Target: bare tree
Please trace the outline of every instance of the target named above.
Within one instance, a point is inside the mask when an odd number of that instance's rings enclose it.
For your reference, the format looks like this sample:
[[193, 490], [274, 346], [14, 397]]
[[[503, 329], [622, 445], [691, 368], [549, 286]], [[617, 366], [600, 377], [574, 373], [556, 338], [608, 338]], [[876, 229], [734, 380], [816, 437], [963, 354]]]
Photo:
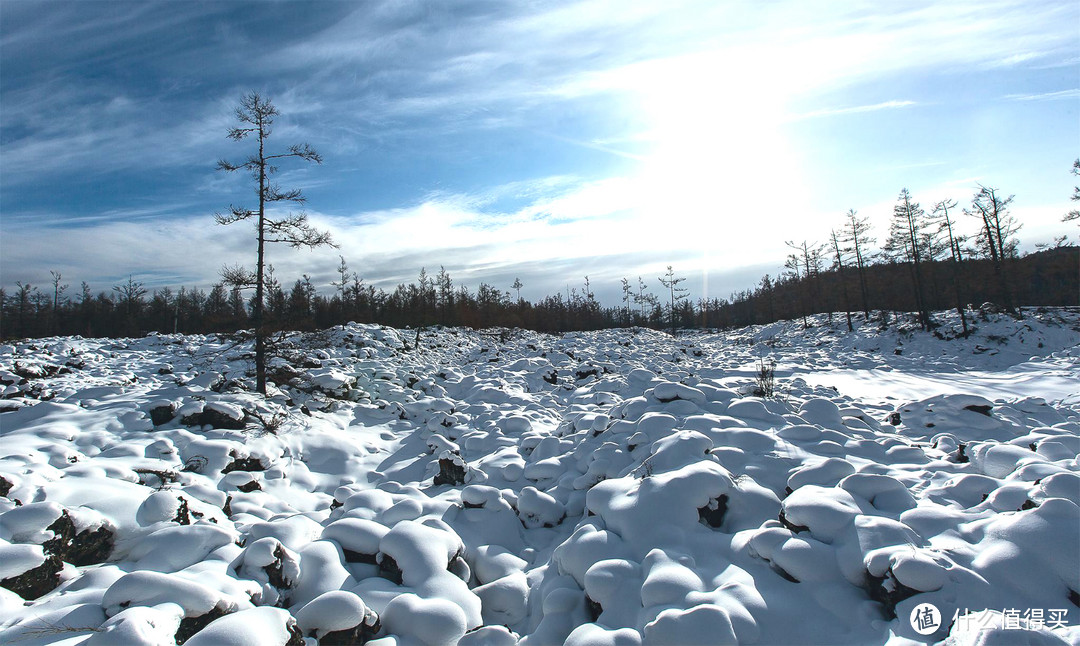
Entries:
[[847, 221], [845, 228], [845, 242], [851, 244], [859, 280], [860, 288], [860, 293], [864, 314], [864, 321], [868, 321], [870, 317], [869, 310], [869, 291], [867, 285], [865, 268], [869, 263], [869, 257], [866, 251], [866, 245], [875, 241], [867, 235], [870, 229], [868, 218], [864, 217], [860, 218], [854, 209], [850, 209], [846, 215]]
[[684, 288], [679, 287], [679, 284], [685, 281], [685, 277], [676, 278], [672, 266], [668, 265], [664, 276], [658, 278], [662, 285], [669, 290], [669, 306], [668, 311], [672, 336], [676, 334], [676, 308], [679, 302], [688, 298], [688, 290]]
[[321, 164], [320, 155], [306, 143], [293, 145], [285, 153], [267, 154], [266, 142], [272, 132], [273, 120], [279, 113], [272, 103], [254, 91], [243, 97], [234, 114], [242, 126], [229, 129], [228, 138], [239, 141], [253, 135], [258, 139], [258, 151], [241, 164], [220, 160], [216, 168], [229, 172], [246, 169], [258, 185], [257, 189], [258, 205], [256, 210], [231, 205], [228, 214], [216, 214], [215, 219], [220, 224], [226, 225], [250, 219], [256, 219], [257, 249], [256, 268], [254, 272], [236, 271], [230, 276], [234, 285], [256, 289], [252, 317], [252, 322], [255, 334], [256, 388], [259, 393], [266, 394], [266, 332], [264, 325], [265, 243], [272, 242], [286, 243], [295, 248], [313, 248], [324, 245], [334, 246], [329, 232], [316, 229], [307, 222], [307, 215], [290, 213], [276, 218], [267, 215], [267, 205], [282, 202], [301, 205], [306, 201], [300, 189], [283, 190], [271, 181], [271, 177], [277, 170], [278, 160], [293, 158]]
[[642, 277], [638, 276], [638, 290], [634, 297], [634, 301], [640, 308], [640, 316], [643, 322], [647, 320], [645, 312], [646, 305], [651, 308], [656, 306], [657, 299], [655, 295], [646, 292], [647, 286]]
[[630, 305], [632, 294], [632, 290], [629, 282], [627, 278], [623, 277], [621, 280], [622, 298], [622, 302], [624, 303], [624, 312], [626, 325], [631, 325], [631, 312]]
[[[1062, 218], [1062, 222], [1066, 222], [1080, 219], [1080, 210], [1076, 209], [1072, 209]], [[1080, 176], [1080, 158], [1078, 158], [1074, 161], [1071, 171], [1074, 176]], [[1074, 186], [1074, 190], [1070, 199], [1073, 201], [1080, 201], [1080, 186]]]
[[58, 272], [50, 270], [54, 289], [53, 301], [51, 313], [51, 323], [52, 331], [55, 335], [58, 321], [60, 298], [61, 294], [68, 288], [67, 284], [61, 285], [62, 274]]
[[[814, 280], [820, 267], [820, 247], [815, 243], [809, 243], [805, 240], [797, 244], [791, 240], [784, 243], [798, 253], [789, 254], [785, 267], [792, 270], [797, 282], [800, 278], [800, 265], [802, 269], [801, 278], [805, 279], [806, 284], [805, 289], [798, 290], [800, 300], [805, 301], [801, 306], [803, 316], [804, 330], [809, 327], [807, 314], [816, 310], [816, 305], [814, 297]], [[808, 298], [809, 304], [804, 304]]]
[[920, 243], [922, 230], [925, 223], [925, 212], [918, 203], [913, 201], [908, 189], [904, 188], [899, 195], [894, 210], [888, 238], [885, 245], [885, 251], [895, 259], [905, 261], [910, 264], [915, 303], [920, 324], [924, 330], [930, 330], [931, 323], [927, 306], [920, 265], [923, 261], [923, 247]]
[[846, 317], [847, 325], [849, 332], [853, 331], [853, 326], [851, 310], [848, 294], [848, 287], [844, 269], [844, 256], [847, 250], [842, 248], [836, 230], [830, 231], [830, 240], [832, 244], [835, 255], [835, 265], [838, 271]]
[[519, 278], [515, 278], [512, 288], [516, 290], [517, 294], [517, 301], [520, 305], [522, 299], [521, 298], [520, 290], [525, 285], [521, 282]]
[[965, 209], [965, 213], [980, 220], [983, 226], [982, 234], [977, 238], [977, 247], [981, 253], [992, 260], [1002, 302], [1007, 310], [1022, 315], [1014, 306], [1009, 281], [1007, 261], [1016, 256], [1018, 242], [1014, 236], [1021, 227], [1007, 211], [1015, 196], [1001, 198], [995, 189], [979, 185], [979, 190], [972, 199], [972, 209]]
[[969, 331], [962, 297], [960, 275], [960, 265], [962, 258], [961, 245], [964, 241], [963, 237], [957, 236], [954, 231], [953, 224], [949, 211], [957, 206], [956, 200], [946, 199], [935, 204], [931, 217], [933, 221], [937, 222], [940, 231], [946, 234], [950, 250], [953, 286], [956, 303], [956, 308], [961, 320], [964, 338], [969, 335]]

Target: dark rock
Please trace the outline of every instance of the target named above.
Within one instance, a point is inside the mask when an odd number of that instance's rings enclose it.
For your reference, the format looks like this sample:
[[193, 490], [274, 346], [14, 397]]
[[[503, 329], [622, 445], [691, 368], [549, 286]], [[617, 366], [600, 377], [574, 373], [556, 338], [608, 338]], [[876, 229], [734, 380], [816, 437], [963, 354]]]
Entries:
[[991, 412], [992, 406], [984, 405], [979, 405], [973, 404], [964, 407], [964, 411], [965, 410], [971, 411], [991, 418]]
[[283, 646], [305, 646], [306, 642], [302, 633], [302, 632], [294, 619], [290, 619], [286, 626], [289, 634], [289, 638]]
[[283, 566], [286, 555], [282, 546], [278, 545], [273, 554], [275, 561], [263, 568], [268, 577], [268, 582], [274, 587], [283, 590], [292, 588], [296, 583], [288, 579], [283, 575]]
[[785, 515], [783, 510], [781, 510], [778, 517], [779, 522], [791, 531], [795, 533], [801, 533], [799, 532], [809, 531], [809, 527], [795, 524], [788, 520]]
[[958, 445], [955, 462], [960, 463], [969, 463], [969, 456], [967, 456], [965, 452], [966, 448], [966, 444], [962, 443]]
[[256, 480], [252, 479], [252, 480], [244, 484], [237, 487], [237, 490], [245, 493], [249, 493], [254, 491], [261, 490], [261, 484]]
[[557, 385], [558, 381], [558, 371], [554, 370], [546, 373], [541, 377], [544, 381], [552, 385]]
[[184, 472], [190, 472], [201, 473], [203, 469], [207, 466], [209, 461], [205, 456], [196, 455], [191, 457], [186, 461], [184, 466], [181, 470]]
[[379, 576], [400, 585], [403, 581], [402, 576], [402, 572], [400, 568], [392, 557], [384, 553], [380, 552], [377, 556], [379, 571]]
[[7, 497], [9, 493], [15, 484], [0, 474], [0, 496]]
[[589, 377], [595, 377], [599, 376], [599, 371], [595, 368], [591, 368], [591, 369], [575, 371], [575, 375], [577, 380], [583, 380]]
[[1027, 499], [1022, 505], [1019, 511], [1023, 511], [1033, 509], [1039, 507], [1033, 500]]
[[259, 458], [247, 457], [243, 458], [236, 458], [223, 469], [221, 473], [225, 474], [237, 471], [249, 472], [262, 471], [266, 469]]
[[215, 620], [225, 616], [230, 613], [220, 607], [216, 606], [203, 615], [195, 617], [184, 617], [180, 622], [174, 637], [176, 644], [181, 645], [183, 644], [194, 635]]
[[60, 582], [59, 574], [63, 567], [63, 563], [57, 555], [46, 552], [46, 559], [44, 563], [21, 574], [1, 580], [0, 585], [5, 588], [14, 592], [26, 600], [35, 600], [56, 588]]
[[920, 592], [897, 581], [889, 569], [880, 578], [867, 573], [866, 590], [871, 599], [882, 604], [884, 608], [886, 619], [891, 620], [897, 617], [895, 610], [897, 604]]
[[700, 521], [710, 527], [714, 528], [718, 528], [722, 525], [727, 508], [729, 498], [725, 493], [715, 499], [710, 500], [708, 505], [698, 509]]
[[104, 525], [98, 527], [77, 532], [73, 522], [67, 512], [63, 512], [46, 530], [53, 532], [53, 538], [41, 543], [46, 555], [54, 555], [62, 561], [78, 566], [94, 565], [107, 561], [113, 550], [115, 539], [112, 529]]
[[901, 422], [901, 417], [899, 412], [895, 411], [888, 416], [887, 421], [890, 424], [894, 426], [899, 426]]
[[200, 416], [202, 425], [208, 425], [215, 429], [243, 430], [246, 426], [245, 418], [236, 419], [225, 413], [209, 407], [204, 409]]
[[162, 405], [150, 409], [149, 413], [152, 423], [156, 426], [164, 425], [171, 421], [175, 416], [177, 410], [175, 404], [170, 403], [167, 405]]
[[368, 554], [354, 551], [346, 548], [342, 548], [343, 555], [347, 563], [360, 563], [374, 565], [378, 565], [377, 555], [372, 554]]
[[179, 502], [177, 512], [172, 521], [182, 525], [191, 525], [191, 517], [188, 502], [183, 496], [178, 496]]
[[586, 608], [592, 622], [597, 622], [603, 611], [603, 609], [601, 605], [586, 594], [585, 600]]
[[320, 646], [339, 646], [362, 645], [374, 638], [381, 628], [381, 621], [377, 614], [372, 610], [368, 608], [361, 624], [352, 628], [324, 634], [319, 640]]
[[454, 460], [450, 458], [440, 458], [439, 461], [440, 472], [435, 476], [433, 484], [436, 486], [447, 484], [452, 485], [457, 485], [464, 484], [466, 470], [464, 464], [459, 464]]
[[471, 571], [463, 556], [463, 552], [459, 552], [455, 557], [450, 560], [447, 567], [447, 571], [461, 579], [467, 583], [471, 576]]
[[1075, 591], [1070, 589], [1068, 596], [1069, 601], [1075, 606], [1080, 607], [1080, 592]]

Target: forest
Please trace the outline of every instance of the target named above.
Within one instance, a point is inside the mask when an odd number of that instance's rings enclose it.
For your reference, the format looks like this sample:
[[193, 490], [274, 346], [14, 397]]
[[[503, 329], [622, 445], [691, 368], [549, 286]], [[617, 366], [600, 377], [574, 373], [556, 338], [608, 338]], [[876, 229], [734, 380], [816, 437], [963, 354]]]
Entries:
[[[320, 329], [351, 321], [413, 328], [429, 326], [514, 327], [550, 332], [637, 326], [666, 329], [723, 329], [831, 312], [888, 321], [890, 313], [919, 312], [910, 262], [883, 260], [863, 265], [825, 266], [825, 250], [809, 247], [789, 257], [789, 270], [775, 277], [764, 275], [755, 287], [721, 298], [695, 298], [678, 285], [684, 280], [675, 274], [622, 280], [623, 300], [619, 306], [603, 306], [593, 294], [593, 286], [586, 279], [579, 288], [531, 302], [497, 286], [482, 283], [475, 291], [456, 283], [443, 268], [433, 275], [422, 269], [416, 281], [388, 291], [367, 284], [342, 261], [333, 293], [321, 294], [306, 274], [286, 289], [271, 270], [267, 281], [266, 312], [268, 328], [305, 330]], [[133, 277], [108, 292], [93, 293], [85, 282], [75, 295], [56, 272], [52, 283], [42, 287], [19, 283], [14, 290], [0, 289], [3, 302], [0, 332], [4, 339], [66, 335], [90, 337], [142, 335], [149, 332], [172, 333], [234, 332], [250, 326], [252, 303], [240, 288], [220, 282], [208, 290], [195, 287], [149, 289]], [[1008, 301], [1016, 307], [1052, 305], [1080, 306], [1080, 247], [1062, 246], [1005, 258]], [[928, 311], [949, 309], [962, 302], [964, 309], [990, 302], [1005, 306], [993, 258], [976, 256], [955, 263], [940, 257], [919, 262], [923, 307]]]

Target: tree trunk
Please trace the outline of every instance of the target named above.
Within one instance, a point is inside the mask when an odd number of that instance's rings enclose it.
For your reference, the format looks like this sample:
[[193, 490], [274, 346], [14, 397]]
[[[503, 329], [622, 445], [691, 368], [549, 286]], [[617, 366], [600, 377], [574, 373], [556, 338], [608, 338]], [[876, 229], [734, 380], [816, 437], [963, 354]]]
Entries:
[[264, 153], [264, 143], [265, 135], [261, 119], [258, 124], [259, 132], [259, 191], [258, 240], [256, 282], [256, 295], [252, 318], [255, 340], [256, 389], [259, 394], [266, 395], [266, 374], [265, 341], [263, 325], [264, 279], [265, 211], [266, 185], [266, 163]]

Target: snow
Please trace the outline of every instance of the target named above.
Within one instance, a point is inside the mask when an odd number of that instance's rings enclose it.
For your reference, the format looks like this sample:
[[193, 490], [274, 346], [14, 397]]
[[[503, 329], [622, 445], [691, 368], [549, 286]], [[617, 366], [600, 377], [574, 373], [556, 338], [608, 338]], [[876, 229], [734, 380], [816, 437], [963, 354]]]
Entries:
[[[852, 333], [821, 318], [724, 332], [671, 335], [640, 329], [550, 335], [423, 329], [419, 348], [405, 349], [417, 333], [355, 323], [314, 335], [292, 334], [270, 366], [280, 379], [266, 399], [251, 393], [250, 352], [215, 336], [154, 335], [139, 339], [54, 338], [0, 345], [0, 379], [19, 364], [38, 366], [38, 376], [5, 386], [0, 443], [0, 643], [175, 643], [176, 635], [193, 630], [188, 644], [309, 644], [332, 633], [381, 645], [476, 644], [914, 643], [935, 640], [953, 644], [1080, 643], [1080, 313], [1046, 309], [1019, 321], [1003, 315], [975, 316], [976, 333], [959, 339], [953, 314], [941, 313], [938, 335], [865, 323]], [[968, 630], [979, 621], [1003, 624], [1013, 609], [1063, 613], [1059, 623]], [[908, 617], [920, 603], [935, 603], [945, 621], [928, 637], [915, 632]], [[759, 360], [776, 361], [776, 397], [752, 396]], [[72, 358], [85, 367], [54, 372]]]

